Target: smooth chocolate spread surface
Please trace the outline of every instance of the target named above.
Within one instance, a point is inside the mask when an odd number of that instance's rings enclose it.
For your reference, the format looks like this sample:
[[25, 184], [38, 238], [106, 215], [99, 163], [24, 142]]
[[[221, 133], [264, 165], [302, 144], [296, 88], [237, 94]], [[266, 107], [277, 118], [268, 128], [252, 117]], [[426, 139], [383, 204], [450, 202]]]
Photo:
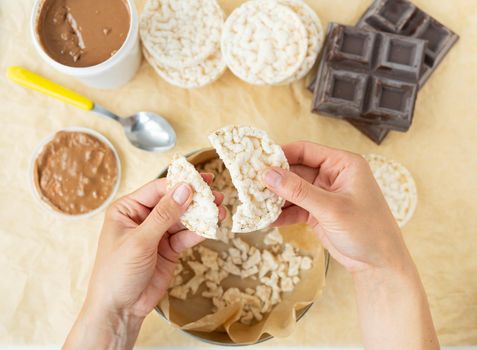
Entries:
[[122, 0], [45, 0], [41, 8], [37, 28], [41, 43], [48, 55], [61, 64], [76, 67], [87, 67], [96, 65], [105, 61], [117, 52], [123, 44], [127, 36], [130, 25], [130, 15], [127, 4]]
[[35, 161], [34, 170], [35, 184], [42, 198], [55, 209], [68, 214], [75, 215], [87, 213], [99, 207], [111, 194], [114, 188], [118, 174], [116, 159], [111, 148], [93, 136], [80, 132], [69, 132], [63, 131], [57, 133], [51, 141], [43, 147], [42, 151]]

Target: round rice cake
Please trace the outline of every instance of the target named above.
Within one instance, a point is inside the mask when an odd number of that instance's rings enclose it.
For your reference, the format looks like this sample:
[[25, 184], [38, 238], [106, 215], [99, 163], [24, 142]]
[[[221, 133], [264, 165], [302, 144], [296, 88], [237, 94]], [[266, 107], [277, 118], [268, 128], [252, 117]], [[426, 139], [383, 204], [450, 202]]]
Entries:
[[237, 190], [240, 203], [232, 217], [232, 232], [243, 233], [256, 231], [267, 227], [277, 219], [285, 202], [285, 200], [268, 189], [262, 182], [260, 176], [261, 171], [269, 167], [279, 167], [289, 170], [289, 165], [281, 147], [273, 142], [264, 131], [250, 127], [229, 126], [218, 130], [209, 135], [209, 140], [230, 173], [233, 184]]
[[181, 222], [190, 230], [206, 238], [213, 239], [217, 239], [218, 219], [219, 212], [217, 206], [214, 202], [215, 198], [209, 186], [192, 164], [187, 161], [184, 156], [174, 155], [173, 159], [168, 169], [167, 178], [167, 187], [170, 189], [179, 183], [183, 182], [188, 184], [193, 188], [194, 192], [191, 203], [186, 211], [181, 218]]
[[140, 34], [144, 45], [148, 51], [160, 65], [175, 68], [183, 68], [197, 65], [213, 54], [220, 42], [222, 28], [224, 21], [224, 14], [216, 0], [148, 0], [141, 15], [140, 24]]
[[143, 52], [146, 59], [160, 77], [161, 77], [170, 84], [182, 88], [190, 89], [202, 87], [216, 81], [224, 72], [226, 68], [220, 49], [218, 49], [213, 54], [197, 65], [183, 68], [176, 68], [163, 66], [155, 61], [153, 56], [148, 52], [146, 48], [143, 48]]
[[303, 23], [307, 32], [308, 44], [305, 58], [302, 64], [294, 75], [280, 84], [287, 84], [302, 79], [311, 70], [315, 63], [324, 41], [324, 30], [320, 19], [313, 9], [312, 9], [302, 0], [278, 0], [280, 4], [286, 5], [298, 15]]
[[401, 164], [393, 160], [388, 159], [380, 155], [372, 154], [363, 156], [368, 162], [375, 178], [382, 191], [387, 202], [396, 220], [401, 228], [405, 226], [411, 219], [417, 207], [417, 191], [414, 179], [409, 171]]
[[225, 23], [221, 41], [222, 51], [226, 62], [231, 71], [241, 79], [251, 84], [260, 85], [273, 85], [289, 79], [296, 73], [303, 63], [307, 52], [308, 36], [304, 25], [297, 14], [286, 6], [280, 4], [275, 0], [250, 0], [234, 10]]

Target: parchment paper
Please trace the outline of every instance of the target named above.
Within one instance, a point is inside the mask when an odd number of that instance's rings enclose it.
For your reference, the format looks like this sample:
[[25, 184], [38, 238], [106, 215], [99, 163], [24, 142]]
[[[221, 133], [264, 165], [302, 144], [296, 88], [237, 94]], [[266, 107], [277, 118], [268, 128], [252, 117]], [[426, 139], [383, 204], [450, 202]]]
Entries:
[[[177, 327], [202, 339], [223, 344], [252, 344], [272, 336], [281, 338], [289, 336], [296, 329], [297, 321], [308, 311], [304, 309], [319, 299], [325, 286], [326, 262], [326, 254], [320, 242], [307, 225], [293, 225], [280, 228], [280, 232], [285, 242], [290, 244], [299, 249], [300, 255], [309, 256], [313, 261], [312, 268], [300, 274], [300, 282], [292, 292], [282, 293], [282, 301], [274, 307], [270, 313], [265, 315], [264, 319], [251, 325], [245, 325], [238, 323], [243, 305], [239, 303], [232, 304], [214, 313], [211, 312], [213, 306], [210, 299], [203, 298], [201, 294], [205, 287], [201, 286], [196, 293], [185, 300], [171, 298], [167, 295], [161, 300], [158, 306], [164, 317]], [[208, 147], [186, 156], [188, 161], [197, 167], [219, 158], [214, 148]], [[236, 276], [230, 276], [222, 281], [221, 286], [225, 289], [235, 287], [244, 290], [249, 287], [254, 289], [259, 283], [250, 279], [242, 279]], [[266, 247], [263, 242], [268, 230], [245, 234], [236, 234], [235, 237], [240, 238], [251, 246], [261, 249]], [[219, 253], [226, 251], [232, 245], [216, 240], [206, 240], [200, 245]], [[164, 170], [158, 177], [165, 177], [168, 171]], [[232, 213], [224, 220], [231, 220]]]
[[[91, 89], [47, 66], [34, 51], [29, 35], [29, 18], [33, 0], [0, 0], [0, 71], [4, 72], [9, 65], [21, 65], [82, 93], [119, 114], [126, 115], [142, 110], [150, 110], [164, 115], [171, 121], [178, 134], [178, 145], [173, 151], [163, 154], [149, 154], [136, 149], [129, 144], [118, 125], [87, 112], [81, 111], [7, 82], [5, 75], [0, 73], [0, 344], [44, 345], [61, 343], [72, 324], [84, 298], [103, 215], [75, 223], [57, 220], [46, 213], [35, 202], [28, 186], [28, 167], [34, 147], [49, 133], [68, 126], [89, 126], [107, 136], [117, 148], [122, 159], [123, 177], [118, 196], [130, 192], [153, 178], [167, 165], [173, 152], [186, 153], [208, 145], [206, 133], [228, 124], [252, 125], [264, 129], [278, 142], [282, 143], [305, 139], [361, 153], [378, 153], [400, 161], [412, 172], [417, 182], [419, 203], [415, 216], [404, 230], [404, 236], [421, 274], [430, 302], [439, 337], [443, 345], [477, 344], [477, 224], [476, 220], [477, 204], [477, 0], [415, 0], [416, 4], [459, 33], [461, 39], [419, 94], [413, 126], [407, 134], [392, 133], [380, 147], [376, 146], [345, 122], [310, 114], [311, 95], [305, 90], [305, 81], [279, 87], [254, 87], [241, 82], [229, 72], [211, 86], [191, 91], [174, 88], [156, 76], [152, 68], [144, 62], [137, 76], [125, 87], [111, 92]], [[332, 263], [323, 295], [288, 338], [268, 342], [263, 346], [355, 344], [360, 342], [352, 284], [349, 276], [340, 266]], [[180, 333], [153, 312], [143, 324], [138, 344], [146, 346], [200, 346], [199, 342]], [[325, 25], [331, 20], [346, 24], [354, 24], [371, 0], [306, 0], [321, 17]], [[243, 1], [237, 0], [220, 0], [227, 14]], [[142, 0], [137, 2], [139, 9], [144, 4]]]
[[[306, 225], [296, 225], [283, 228], [279, 231], [286, 242], [300, 249], [300, 253], [309, 256], [313, 259], [313, 265], [311, 269], [300, 274], [301, 281], [292, 292], [283, 293], [281, 302], [274, 307], [270, 313], [266, 315], [262, 321], [249, 326], [238, 323], [242, 306], [239, 302], [224, 310], [220, 310], [216, 313], [211, 313], [212, 302], [200, 296], [203, 287], [192, 297], [184, 301], [178, 299], [165, 297], [159, 306], [167, 318], [179, 328], [189, 331], [198, 331], [197, 336], [216, 341], [222, 341], [224, 335], [219, 333], [226, 333], [234, 343], [245, 344], [255, 343], [264, 334], [282, 338], [290, 335], [297, 326], [296, 317], [296, 312], [307, 306], [318, 299], [322, 292], [325, 282], [325, 257], [323, 248], [315, 236]], [[232, 277], [228, 277], [221, 285], [226, 288], [237, 287], [243, 290], [248, 287], [255, 287], [257, 283]], [[239, 235], [239, 238], [251, 245], [260, 249], [264, 249], [263, 240], [265, 233], [259, 233]], [[202, 243], [205, 247], [220, 252], [228, 248], [225, 244], [209, 240]]]

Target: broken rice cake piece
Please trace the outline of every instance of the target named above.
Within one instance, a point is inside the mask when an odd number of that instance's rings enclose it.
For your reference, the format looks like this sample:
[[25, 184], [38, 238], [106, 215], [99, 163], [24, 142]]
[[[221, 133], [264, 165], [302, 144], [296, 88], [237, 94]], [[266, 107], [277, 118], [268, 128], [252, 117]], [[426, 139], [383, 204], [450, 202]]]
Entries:
[[[284, 242], [277, 228], [267, 232], [268, 241], [272, 243], [271, 245], [266, 244], [262, 250], [251, 246], [239, 238], [234, 238], [222, 258], [217, 252], [200, 245], [192, 248], [192, 254], [183, 254], [180, 259], [180, 266], [184, 265], [192, 272], [192, 276], [185, 277], [185, 268], [177, 268], [175, 278], [169, 290], [169, 296], [184, 300], [198, 292], [201, 285], [205, 285], [200, 293], [202, 297], [211, 299], [213, 306], [212, 312], [216, 312], [222, 308], [239, 301], [243, 301], [243, 308], [240, 317], [240, 322], [247, 325], [260, 321], [282, 300], [282, 293], [291, 292], [300, 281], [301, 272], [311, 269], [313, 262], [311, 258], [300, 254], [299, 250], [288, 243], [278, 244], [280, 251], [276, 253], [269, 252], [268, 248], [276, 246], [275, 241]], [[246, 287], [244, 291], [236, 285], [225, 288], [222, 284], [222, 280], [234, 275], [244, 279], [251, 279], [257, 281], [254, 288]], [[243, 253], [240, 248], [244, 249]]]
[[285, 201], [263, 185], [260, 178], [261, 171], [269, 167], [279, 167], [289, 170], [289, 165], [281, 147], [273, 142], [264, 131], [250, 127], [229, 126], [218, 130], [209, 135], [209, 140], [229, 171], [234, 185], [238, 192], [238, 196], [241, 203], [233, 215], [232, 232], [246, 233], [263, 229], [275, 221], [281, 213], [281, 209]]
[[175, 155], [167, 173], [167, 184], [169, 189], [173, 187], [180, 182], [184, 182], [190, 185], [194, 191], [192, 202], [181, 218], [181, 222], [190, 230], [206, 238], [212, 239], [216, 239], [218, 226], [218, 208], [214, 201], [214, 196], [210, 188], [193, 165], [186, 160], [184, 156]]

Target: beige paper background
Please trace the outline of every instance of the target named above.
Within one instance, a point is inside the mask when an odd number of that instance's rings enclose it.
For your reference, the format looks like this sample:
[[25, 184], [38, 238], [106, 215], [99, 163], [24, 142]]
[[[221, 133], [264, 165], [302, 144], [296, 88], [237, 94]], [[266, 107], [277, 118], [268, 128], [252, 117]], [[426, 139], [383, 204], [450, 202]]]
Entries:
[[[407, 134], [394, 133], [378, 148], [345, 122], [309, 114], [311, 95], [305, 90], [304, 81], [281, 87], [253, 87], [242, 83], [228, 72], [216, 84], [192, 92], [175, 88], [162, 81], [144, 61], [136, 77], [126, 87], [113, 91], [94, 90], [49, 68], [34, 51], [29, 35], [29, 18], [33, 0], [0, 0], [0, 69], [3, 73], [9, 65], [21, 65], [85, 94], [123, 116], [138, 110], [151, 110], [167, 116], [178, 132], [178, 145], [174, 151], [188, 152], [208, 145], [206, 135], [209, 131], [231, 123], [250, 124], [267, 130], [274, 139], [280, 143], [306, 139], [362, 153], [375, 152], [391, 157], [405, 164], [415, 176], [419, 194], [419, 205], [414, 218], [403, 231], [427, 290], [440, 339], [443, 344], [477, 344], [477, 0], [414, 0], [417, 4], [461, 34], [461, 40], [420, 93], [417, 103], [414, 126]], [[112, 122], [62, 104], [9, 83], [2, 73], [0, 81], [0, 343], [45, 345], [62, 342], [82, 303], [96, 247], [102, 216], [73, 223], [58, 220], [43, 211], [34, 201], [28, 185], [28, 169], [31, 156], [38, 142], [50, 133], [67, 126], [91, 127], [106, 135], [118, 149], [123, 164], [123, 176], [119, 194], [125, 194], [155, 177], [167, 163], [172, 154], [149, 154], [135, 149], [128, 144], [119, 126]], [[285, 340], [273, 340], [265, 345], [301, 345], [354, 344], [360, 341], [350, 276], [336, 263], [332, 263], [323, 297], [300, 323], [295, 333]], [[198, 342], [179, 333], [154, 313], [146, 319], [139, 338], [140, 345], [199, 346]], [[307, 0], [326, 23], [331, 20], [347, 24], [353, 24], [371, 1], [367, 0]], [[227, 13], [243, 1], [221, 0]]]

